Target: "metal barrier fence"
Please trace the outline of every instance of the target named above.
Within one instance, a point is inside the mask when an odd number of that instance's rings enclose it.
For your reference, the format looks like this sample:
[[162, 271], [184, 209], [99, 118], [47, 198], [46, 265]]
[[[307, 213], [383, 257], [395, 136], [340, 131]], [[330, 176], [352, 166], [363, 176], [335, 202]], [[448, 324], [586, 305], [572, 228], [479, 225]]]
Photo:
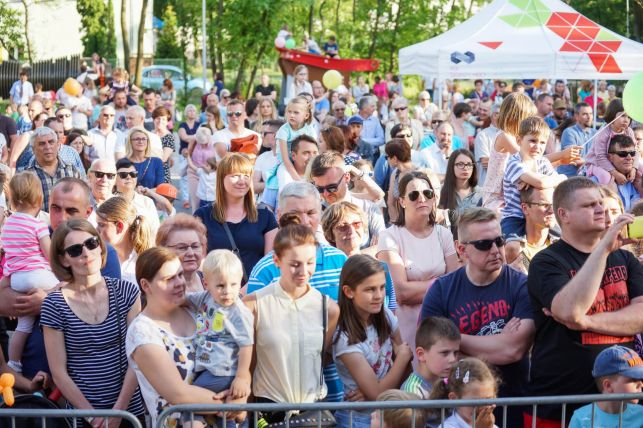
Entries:
[[[61, 87], [68, 77], [76, 77], [80, 72], [80, 55], [36, 61], [25, 68], [29, 71], [29, 81], [33, 84], [38, 83], [42, 83], [45, 90], [56, 90]], [[8, 98], [12, 84], [19, 79], [19, 74], [23, 67], [23, 62], [10, 60], [0, 62], [0, 96], [4, 98]]]
[[[32, 422], [29, 426], [38, 426], [44, 428], [55, 426], [64, 426], [66, 421], [66, 425], [75, 428], [84, 426], [82, 423], [78, 423], [78, 419], [103, 417], [101, 418], [119, 418], [123, 421], [128, 421], [133, 428], [143, 428], [139, 420], [129, 412], [113, 410], [101, 410], [97, 409], [93, 410], [55, 409], [18, 409], [6, 408], [0, 410], [0, 426], [4, 427], [19, 428], [27, 426], [27, 420], [24, 418], [30, 418]], [[108, 421], [102, 428], [109, 428], [110, 426]], [[63, 423], [56, 424], [55, 421], [59, 421]], [[113, 423], [112, 428], [116, 428]], [[40, 421], [39, 425], [36, 421]]]
[[[340, 410], [349, 411], [349, 426], [353, 427], [353, 411], [364, 412], [378, 411], [380, 415], [380, 427], [383, 427], [383, 412], [388, 409], [412, 409], [412, 424], [410, 428], [423, 428], [415, 426], [415, 412], [431, 409], [439, 409], [442, 423], [450, 415], [450, 411], [457, 407], [481, 407], [493, 405], [502, 409], [503, 419], [502, 428], [521, 428], [507, 425], [507, 407], [530, 407], [533, 415], [537, 415], [538, 406], [547, 405], [560, 405], [562, 410], [561, 428], [566, 428], [567, 406], [571, 404], [594, 404], [599, 401], [612, 401], [621, 402], [621, 410], [619, 417], [618, 428], [631, 428], [623, 426], [621, 418], [624, 402], [635, 399], [643, 400], [643, 393], [636, 394], [586, 395], [502, 398], [478, 400], [427, 400], [405, 401], [365, 402], [352, 402], [330, 403], [326, 402], [299, 404], [273, 404], [259, 403], [208, 405], [178, 405], [169, 407], [162, 411], [158, 417], [154, 428], [165, 428], [173, 425], [168, 425], [168, 419], [177, 413], [188, 413], [187, 419], [193, 418], [195, 413], [221, 413], [224, 419], [228, 412], [247, 411], [254, 423], [254, 427], [258, 426], [259, 417], [258, 413], [265, 412], [314, 411], [320, 413], [325, 410], [335, 411]], [[536, 421], [534, 417], [531, 427], [536, 428]], [[290, 426], [287, 420], [282, 424], [286, 428]], [[592, 411], [592, 428], [594, 425], [594, 411]], [[322, 427], [321, 420], [316, 425]]]

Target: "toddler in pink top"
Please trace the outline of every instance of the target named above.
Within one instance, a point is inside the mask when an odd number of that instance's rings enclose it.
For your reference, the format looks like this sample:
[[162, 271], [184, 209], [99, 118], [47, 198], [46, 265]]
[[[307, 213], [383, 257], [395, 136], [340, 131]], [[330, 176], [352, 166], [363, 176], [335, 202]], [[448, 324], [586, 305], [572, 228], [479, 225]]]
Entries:
[[[59, 282], [51, 270], [48, 259], [50, 240], [48, 226], [36, 217], [42, 204], [43, 196], [41, 183], [37, 176], [30, 172], [22, 172], [12, 178], [9, 185], [11, 195], [10, 200], [14, 211], [4, 224], [0, 237], [5, 254], [3, 269], [3, 274], [10, 277], [11, 287], [14, 291], [26, 293], [35, 288], [48, 290], [56, 286]], [[17, 328], [11, 339], [9, 350], [9, 366], [17, 372], [22, 372], [22, 367], [20, 362], [26, 341], [33, 328], [35, 317], [31, 316], [24, 316], [19, 318]]]

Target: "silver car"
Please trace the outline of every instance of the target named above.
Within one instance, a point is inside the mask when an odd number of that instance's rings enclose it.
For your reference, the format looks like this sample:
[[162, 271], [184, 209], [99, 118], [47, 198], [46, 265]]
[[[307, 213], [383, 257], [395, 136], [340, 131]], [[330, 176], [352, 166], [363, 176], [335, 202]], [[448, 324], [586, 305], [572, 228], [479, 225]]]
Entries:
[[[148, 88], [161, 89], [164, 79], [170, 79], [178, 95], [184, 92], [186, 82], [182, 69], [176, 66], [164, 65], [152, 65], [154, 66], [144, 67], [142, 71], [142, 88]], [[187, 90], [189, 94], [193, 93], [200, 95], [209, 92], [212, 86], [211, 82], [206, 79], [205, 86], [202, 78], [193, 78], [189, 73], [187, 76]]]

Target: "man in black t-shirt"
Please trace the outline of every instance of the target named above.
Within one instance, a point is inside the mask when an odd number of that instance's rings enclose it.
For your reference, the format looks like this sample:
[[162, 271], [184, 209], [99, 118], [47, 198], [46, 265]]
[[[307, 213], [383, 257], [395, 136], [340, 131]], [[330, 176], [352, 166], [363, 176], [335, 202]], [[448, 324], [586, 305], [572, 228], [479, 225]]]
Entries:
[[270, 82], [270, 77], [266, 74], [261, 75], [261, 83], [255, 87], [255, 97], [258, 99], [264, 98], [266, 97], [272, 99], [273, 102], [276, 101], [277, 93], [275, 87]]
[[[632, 348], [635, 335], [643, 330], [643, 268], [633, 254], [620, 248], [633, 241], [623, 238], [622, 231], [627, 224], [632, 223], [633, 215], [622, 214], [607, 231], [600, 189], [593, 181], [584, 177], [573, 177], [560, 184], [555, 191], [553, 202], [555, 214], [562, 231], [561, 239], [536, 255], [529, 266], [528, 289], [535, 315], [536, 333], [532, 354], [528, 394], [538, 396], [598, 393], [591, 371], [596, 356], [605, 348], [617, 344]], [[538, 406], [538, 427], [560, 426], [561, 406]], [[577, 405], [569, 405], [566, 412], [568, 421]], [[526, 415], [526, 421], [531, 427], [531, 415]]]

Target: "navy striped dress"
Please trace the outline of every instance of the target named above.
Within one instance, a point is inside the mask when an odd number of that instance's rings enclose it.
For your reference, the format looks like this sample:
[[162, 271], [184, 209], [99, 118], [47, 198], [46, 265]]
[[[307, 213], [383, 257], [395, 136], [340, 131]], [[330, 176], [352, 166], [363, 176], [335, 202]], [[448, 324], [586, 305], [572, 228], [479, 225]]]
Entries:
[[[125, 342], [127, 327], [127, 315], [140, 293], [138, 287], [130, 282], [104, 277], [109, 295], [109, 311], [106, 319], [101, 324], [88, 324], [78, 318], [67, 304], [60, 290], [50, 293], [45, 299], [42, 305], [40, 322], [42, 326], [49, 327], [63, 332], [67, 357], [67, 370], [69, 375], [92, 406], [97, 409], [109, 409], [113, 407], [121, 390], [124, 376], [128, 366], [125, 350]], [[130, 402], [128, 411], [137, 416], [143, 415], [145, 411], [138, 387]]]

